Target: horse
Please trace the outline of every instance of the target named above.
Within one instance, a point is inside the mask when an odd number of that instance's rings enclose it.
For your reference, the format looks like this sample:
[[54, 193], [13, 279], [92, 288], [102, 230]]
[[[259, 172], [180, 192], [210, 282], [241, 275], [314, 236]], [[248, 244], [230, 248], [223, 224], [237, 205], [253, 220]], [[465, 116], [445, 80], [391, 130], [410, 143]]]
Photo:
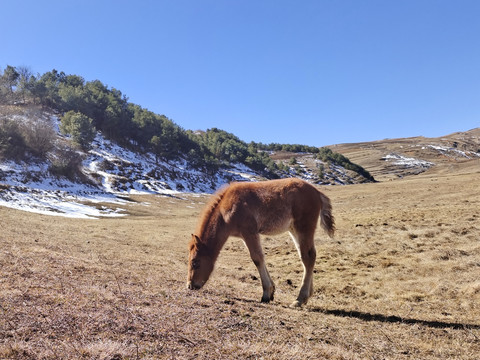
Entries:
[[330, 199], [309, 182], [294, 178], [254, 182], [234, 182], [218, 191], [206, 206], [201, 215], [195, 232], [192, 236], [189, 247], [187, 288], [193, 290], [201, 289], [209, 278], [214, 268], [214, 265], [221, 250], [229, 236], [239, 237], [243, 239], [248, 249], [252, 260], [259, 272], [263, 290], [262, 302], [271, 302], [274, 298], [275, 286], [267, 269], [259, 235], [275, 235], [288, 231], [296, 247], [302, 261], [304, 270], [302, 284], [298, 297], [290, 306], [299, 307], [307, 303], [313, 292], [313, 271], [316, 258], [316, 251], [314, 243], [314, 234], [319, 216], [322, 227], [332, 238], [336, 229]]

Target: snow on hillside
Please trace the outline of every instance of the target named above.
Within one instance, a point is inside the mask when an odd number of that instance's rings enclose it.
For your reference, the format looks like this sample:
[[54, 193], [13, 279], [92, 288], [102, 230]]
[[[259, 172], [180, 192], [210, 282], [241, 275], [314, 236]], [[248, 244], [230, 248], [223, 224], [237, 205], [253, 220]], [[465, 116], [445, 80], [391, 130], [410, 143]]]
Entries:
[[[121, 196], [133, 194], [154, 194], [173, 195], [185, 192], [210, 193], [229, 181], [238, 181], [253, 180], [258, 177], [252, 170], [243, 165], [237, 165], [230, 169], [221, 171], [214, 175], [210, 175], [190, 167], [186, 160], [157, 163], [153, 154], [148, 153], [142, 154], [125, 149], [106, 139], [99, 132], [92, 145], [92, 149], [86, 154], [83, 163], [83, 173], [90, 179], [89, 183], [72, 181], [65, 178], [60, 178], [50, 175], [48, 162], [43, 162], [34, 164], [5, 161], [0, 163], [0, 206], [51, 215], [81, 218], [91, 218], [121, 216], [125, 215], [117, 205], [125, 203]], [[53, 128], [58, 131], [58, 119], [52, 115]]]
[[5, 162], [0, 165], [0, 205], [16, 209], [50, 215], [83, 218], [95, 218], [101, 216], [123, 216], [120, 209], [109, 207], [97, 207], [83, 203], [107, 203], [114, 205], [124, 202], [115, 196], [103, 191], [92, 185], [75, 183], [66, 179], [58, 179], [49, 175], [47, 163], [31, 165], [21, 164], [13, 162]]
[[[318, 184], [333, 184], [342, 185], [355, 183], [355, 181], [342, 166], [337, 165], [333, 163], [326, 163], [321, 160], [317, 159], [311, 154], [305, 154], [304, 156], [296, 158], [297, 166], [289, 166], [288, 174], [292, 177], [299, 177], [304, 180]], [[328, 171], [320, 171], [320, 169], [324, 168], [328, 166]]]
[[[454, 160], [468, 160], [478, 158], [480, 157], [480, 153], [466, 150], [464, 151], [454, 147], [436, 144], [423, 144], [419, 145], [411, 145], [412, 149], [416, 147], [424, 151], [429, 149], [429, 153], [423, 153], [436, 156], [441, 155]], [[381, 158], [381, 159], [399, 168], [408, 169], [414, 171], [414, 173], [419, 173], [425, 171], [436, 164], [435, 163], [428, 161], [405, 156], [394, 152], [392, 152]]]
[[258, 177], [252, 170], [242, 164], [238, 164], [227, 170], [221, 170], [214, 175], [210, 175], [190, 166], [188, 161], [184, 159], [166, 162], [162, 161], [156, 162], [153, 154], [149, 153], [141, 154], [121, 147], [98, 134], [93, 143], [93, 148], [89, 151], [88, 156], [83, 163], [86, 174], [94, 178], [101, 178], [101, 189], [110, 194], [124, 195], [133, 194], [157, 194], [172, 195], [185, 192], [204, 193], [210, 193], [218, 189], [221, 185], [231, 181], [242, 181], [251, 180]]
[[426, 149], [429, 148], [434, 150], [445, 156], [450, 157], [456, 159], [460, 159], [464, 158], [469, 160], [471, 159], [478, 158], [480, 157], [480, 153], [479, 152], [467, 151], [463, 151], [458, 149], [454, 147], [435, 145], [429, 144], [431, 145], [422, 146], [422, 149]]
[[389, 162], [391, 162], [395, 165], [400, 166], [407, 168], [416, 168], [427, 169], [432, 166], [434, 165], [434, 163], [427, 161], [408, 157], [395, 153], [391, 153], [382, 158], [382, 160]]
[[[258, 174], [243, 164], [237, 164], [220, 170], [213, 174], [202, 171], [192, 166], [186, 158], [169, 161], [157, 160], [152, 153], [132, 151], [104, 138], [100, 131], [96, 136], [88, 153], [81, 153], [83, 159], [81, 172], [83, 179], [72, 180], [52, 175], [49, 170], [52, 164], [48, 161], [33, 163], [6, 161], [0, 162], [0, 206], [51, 215], [81, 218], [118, 217], [126, 215], [122, 207], [126, 202], [129, 195], [140, 194], [156, 194], [168, 196], [179, 196], [183, 193], [212, 193], [223, 185], [232, 181], [255, 181], [261, 178]], [[343, 167], [333, 164], [324, 164], [305, 153], [297, 168], [291, 166], [284, 176], [293, 176], [317, 183], [319, 176], [328, 184], [345, 184], [354, 183], [354, 179]], [[41, 113], [41, 119], [56, 132], [58, 149], [51, 153], [53, 158], [60, 150], [61, 144], [66, 141], [66, 137], [60, 134], [58, 116]], [[26, 115], [14, 115], [16, 120], [27, 125], [35, 123]], [[329, 168], [325, 173], [320, 175], [320, 171], [324, 167]]]

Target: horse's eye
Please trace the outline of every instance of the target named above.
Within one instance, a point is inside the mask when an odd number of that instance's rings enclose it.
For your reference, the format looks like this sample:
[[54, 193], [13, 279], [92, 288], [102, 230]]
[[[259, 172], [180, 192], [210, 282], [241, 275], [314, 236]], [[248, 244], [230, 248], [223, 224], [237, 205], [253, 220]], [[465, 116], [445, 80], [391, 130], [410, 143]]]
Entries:
[[197, 260], [193, 260], [191, 265], [192, 267], [192, 269], [196, 270], [200, 268], [200, 262]]

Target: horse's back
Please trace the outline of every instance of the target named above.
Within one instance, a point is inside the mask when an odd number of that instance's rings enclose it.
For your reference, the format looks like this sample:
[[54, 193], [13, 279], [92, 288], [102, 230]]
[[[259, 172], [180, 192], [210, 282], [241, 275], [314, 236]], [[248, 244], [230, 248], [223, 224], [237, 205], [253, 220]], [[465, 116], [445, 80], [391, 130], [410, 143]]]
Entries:
[[221, 202], [222, 212], [226, 221], [238, 232], [249, 230], [271, 235], [289, 230], [295, 221], [317, 221], [319, 211], [318, 192], [314, 186], [300, 179], [293, 178], [258, 182], [232, 183], [225, 191]]
[[278, 207], [280, 208], [292, 206], [296, 200], [301, 200], [306, 196], [318, 191], [310, 184], [302, 180], [295, 178], [289, 178], [283, 179], [254, 182], [238, 182], [230, 184], [225, 191], [222, 201], [227, 207], [233, 207], [242, 204], [255, 208], [261, 208]]

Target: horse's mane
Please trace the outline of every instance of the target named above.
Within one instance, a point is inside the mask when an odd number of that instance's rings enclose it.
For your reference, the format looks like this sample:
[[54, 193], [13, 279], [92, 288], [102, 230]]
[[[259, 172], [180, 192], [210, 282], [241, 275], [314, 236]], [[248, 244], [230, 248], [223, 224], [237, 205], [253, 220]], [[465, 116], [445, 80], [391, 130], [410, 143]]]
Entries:
[[[216, 211], [217, 207], [223, 198], [225, 193], [228, 186], [224, 186], [219, 190], [212, 196], [202, 212], [196, 231], [196, 235], [200, 237], [203, 231]], [[203, 241], [207, 239], [201, 239]]]

